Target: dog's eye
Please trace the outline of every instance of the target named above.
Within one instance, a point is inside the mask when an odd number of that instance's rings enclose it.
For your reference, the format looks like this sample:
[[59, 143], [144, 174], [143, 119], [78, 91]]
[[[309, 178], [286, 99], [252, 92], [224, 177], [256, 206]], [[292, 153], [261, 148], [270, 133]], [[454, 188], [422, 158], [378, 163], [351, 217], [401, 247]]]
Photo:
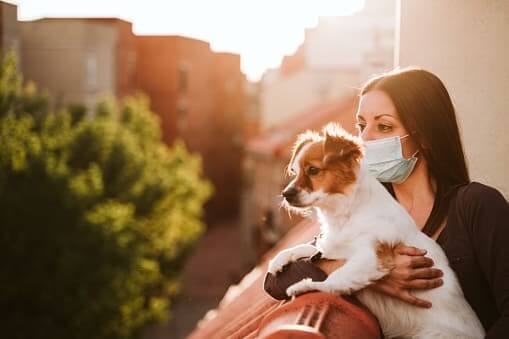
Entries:
[[307, 171], [307, 174], [311, 176], [314, 175], [318, 174], [320, 172], [320, 168], [314, 167], [315, 166], [310, 166]]

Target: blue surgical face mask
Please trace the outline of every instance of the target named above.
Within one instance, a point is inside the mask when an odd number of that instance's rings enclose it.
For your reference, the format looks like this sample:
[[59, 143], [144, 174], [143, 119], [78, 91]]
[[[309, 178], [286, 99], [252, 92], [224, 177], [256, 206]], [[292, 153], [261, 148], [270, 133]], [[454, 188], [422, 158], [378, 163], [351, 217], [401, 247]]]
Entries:
[[406, 159], [403, 157], [401, 139], [408, 137], [408, 134], [402, 137], [396, 136], [364, 142], [366, 152], [364, 158], [369, 170], [370, 174], [377, 178], [380, 182], [391, 183], [402, 183], [408, 178], [414, 168], [418, 158], [414, 156], [419, 152], [417, 150], [410, 158]]

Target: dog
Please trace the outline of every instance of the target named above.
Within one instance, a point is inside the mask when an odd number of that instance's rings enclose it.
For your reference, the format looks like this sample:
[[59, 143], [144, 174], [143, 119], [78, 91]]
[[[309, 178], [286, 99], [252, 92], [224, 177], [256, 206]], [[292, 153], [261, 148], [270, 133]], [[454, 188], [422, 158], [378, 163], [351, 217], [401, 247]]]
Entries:
[[[391, 338], [483, 338], [485, 333], [482, 325], [471, 307], [465, 299], [455, 274], [448, 264], [447, 257], [439, 245], [420, 231], [411, 217], [404, 209], [376, 179], [370, 175], [363, 161], [364, 150], [360, 139], [351, 135], [336, 124], [328, 124], [320, 134], [309, 131], [298, 136], [287, 171], [294, 176], [283, 192], [285, 203], [290, 210], [305, 211], [314, 208], [320, 224], [321, 236], [317, 238], [316, 245], [303, 244], [279, 252], [269, 263], [268, 271], [273, 274], [281, 271], [286, 264], [301, 258], [314, 256], [319, 251], [324, 259], [346, 259], [346, 263], [328, 276], [326, 280], [320, 282], [305, 279], [288, 287], [287, 294], [293, 296], [313, 290], [345, 295], [353, 293], [377, 318], [385, 336]], [[431, 301], [433, 305], [432, 309], [419, 308], [365, 287], [388, 275], [393, 265], [394, 248], [403, 245], [425, 248], [437, 267], [444, 272], [443, 285], [429, 290], [415, 291], [415, 295]]]

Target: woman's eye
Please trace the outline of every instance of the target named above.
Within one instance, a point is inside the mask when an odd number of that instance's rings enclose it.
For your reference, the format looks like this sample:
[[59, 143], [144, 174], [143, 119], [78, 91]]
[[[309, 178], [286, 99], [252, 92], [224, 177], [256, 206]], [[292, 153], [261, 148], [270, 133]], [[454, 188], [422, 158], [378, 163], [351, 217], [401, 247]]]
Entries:
[[379, 124], [378, 126], [378, 130], [382, 132], [386, 132], [391, 130], [392, 128], [392, 126], [384, 124]]
[[320, 171], [320, 169], [316, 167], [310, 166], [307, 171], [310, 176], [318, 174]]

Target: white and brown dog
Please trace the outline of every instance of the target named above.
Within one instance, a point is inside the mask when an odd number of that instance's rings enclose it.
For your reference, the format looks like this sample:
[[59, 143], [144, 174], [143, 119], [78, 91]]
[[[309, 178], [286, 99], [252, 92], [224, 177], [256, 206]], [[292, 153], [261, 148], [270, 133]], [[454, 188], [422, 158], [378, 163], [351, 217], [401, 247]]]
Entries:
[[[269, 272], [275, 274], [290, 262], [303, 257], [310, 257], [320, 251], [325, 259], [346, 259], [346, 263], [330, 274], [325, 281], [318, 282], [305, 279], [289, 287], [286, 293], [291, 296], [314, 290], [340, 294], [349, 294], [355, 292], [358, 298], [378, 319], [385, 337], [422, 338], [484, 338], [484, 328], [465, 299], [455, 274], [449, 266], [446, 256], [438, 244], [420, 231], [410, 216], [379, 182], [369, 174], [362, 160], [363, 156], [362, 142], [336, 125], [329, 124], [321, 134], [309, 132], [302, 134], [297, 140], [288, 169], [294, 177], [285, 189], [283, 195], [289, 208], [301, 210], [315, 208], [320, 222], [321, 236], [316, 243], [316, 247], [308, 244], [299, 245], [282, 251], [269, 263]], [[387, 275], [393, 266], [391, 261], [392, 249], [401, 244], [427, 249], [428, 256], [433, 259], [435, 266], [444, 272], [443, 285], [431, 290], [415, 291], [415, 295], [432, 302], [433, 307], [429, 309], [419, 308], [383, 294], [364, 288]]]

